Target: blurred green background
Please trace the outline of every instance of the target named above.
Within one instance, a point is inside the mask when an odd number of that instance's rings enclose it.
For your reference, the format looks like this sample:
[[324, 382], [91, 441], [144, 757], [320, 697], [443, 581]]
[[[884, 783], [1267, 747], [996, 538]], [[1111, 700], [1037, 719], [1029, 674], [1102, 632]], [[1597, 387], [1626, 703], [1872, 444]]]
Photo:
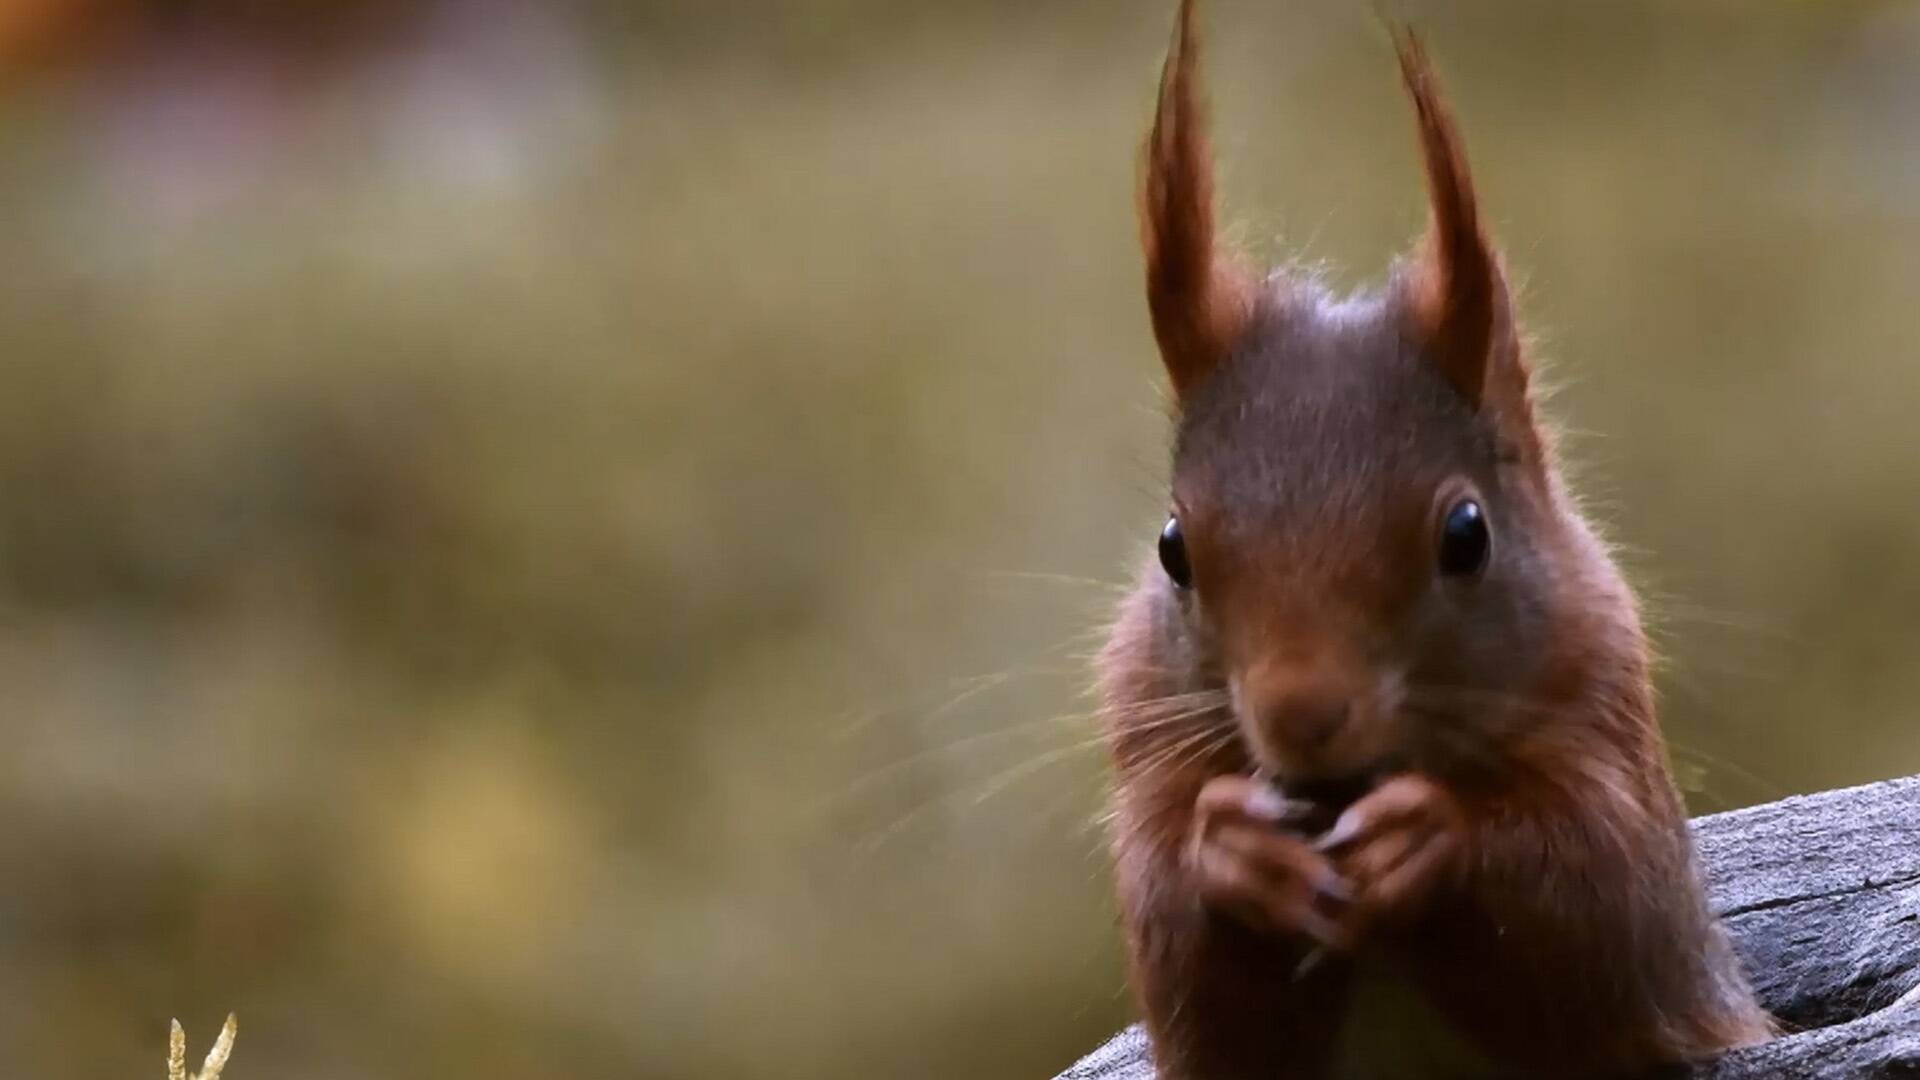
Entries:
[[[1104, 775], [1084, 692], [1103, 613], [1159, 527], [1165, 416], [1140, 294], [1130, 189], [1172, 0], [300, 3], [15, 0], [0, 9], [0, 657], [0, 1051], [16, 1076], [158, 1077], [171, 1015], [203, 1046], [229, 1008], [241, 1017], [232, 1077], [1046, 1077], [1128, 1018], [1097, 821]], [[1920, 8], [1904, 3], [1501, 2], [1388, 5], [1428, 32], [1550, 372], [1584, 489], [1652, 601], [1666, 653], [1665, 711], [1683, 784], [1701, 811], [1920, 770], [1920, 284]], [[1206, 4], [1229, 217], [1249, 250], [1322, 264], [1342, 286], [1374, 281], [1423, 220], [1410, 122], [1372, 2], [1219, 0]]]

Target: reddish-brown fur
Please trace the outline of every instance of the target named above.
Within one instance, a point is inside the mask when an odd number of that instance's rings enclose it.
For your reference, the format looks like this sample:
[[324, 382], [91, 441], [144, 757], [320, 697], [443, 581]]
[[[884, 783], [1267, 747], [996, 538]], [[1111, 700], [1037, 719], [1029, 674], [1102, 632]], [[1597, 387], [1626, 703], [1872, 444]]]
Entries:
[[[1309, 281], [1258, 281], [1216, 247], [1191, 0], [1184, 0], [1163, 82], [1141, 190], [1150, 313], [1179, 404], [1171, 496], [1193, 569], [1192, 589], [1179, 589], [1153, 564], [1123, 608], [1101, 661], [1108, 734], [1117, 773], [1113, 843], [1134, 979], [1163, 1076], [1173, 1080], [1336, 1076], [1354, 1038], [1353, 991], [1363, 972], [1390, 971], [1482, 1057], [1521, 1075], [1600, 1076], [1698, 1058], [1768, 1037], [1770, 1027], [1705, 903], [1680, 801], [1665, 766], [1635, 599], [1568, 497], [1528, 399], [1528, 372], [1499, 261], [1480, 224], [1460, 142], [1418, 43], [1404, 35], [1399, 60], [1417, 115], [1434, 217], [1428, 238], [1379, 295], [1335, 300]], [[1482, 504], [1494, 538], [1487, 568], [1473, 580], [1442, 579], [1434, 570], [1439, 517], [1463, 496]], [[1321, 816], [1276, 794], [1359, 776], [1371, 786], [1350, 808]], [[1389, 1075], [1420, 1078], [1423, 1061], [1405, 1061]]]
[[1196, 166], [1209, 160], [1210, 151], [1196, 91], [1197, 55], [1185, 46], [1194, 32], [1192, 6], [1183, 4], [1158, 98], [1155, 123], [1143, 152], [1141, 191], [1142, 244], [1147, 254], [1150, 310], [1155, 334], [1176, 390], [1186, 389], [1234, 339], [1249, 313], [1256, 287], [1244, 270], [1222, 256], [1213, 243], [1214, 217], [1211, 169]]

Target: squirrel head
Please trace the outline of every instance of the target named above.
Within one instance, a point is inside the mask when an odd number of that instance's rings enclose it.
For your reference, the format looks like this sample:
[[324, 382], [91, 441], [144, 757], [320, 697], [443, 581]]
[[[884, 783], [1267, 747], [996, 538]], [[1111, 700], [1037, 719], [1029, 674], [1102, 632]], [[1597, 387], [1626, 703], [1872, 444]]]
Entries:
[[1418, 39], [1396, 33], [1401, 72], [1413, 103], [1432, 209], [1428, 234], [1376, 293], [1338, 299], [1310, 281], [1258, 277], [1215, 244], [1211, 165], [1199, 92], [1192, 0], [1183, 0], [1145, 153], [1140, 201], [1151, 322], [1178, 402], [1170, 513], [1150, 584], [1185, 655], [1227, 689], [1249, 757], [1285, 783], [1343, 782], [1395, 766], [1435, 767], [1434, 759], [1474, 744], [1519, 688], [1539, 685], [1582, 602], [1619, 600], [1610, 563], [1563, 500], [1546, 439], [1534, 421], [1526, 364], [1501, 263], [1482, 227], [1460, 139]]

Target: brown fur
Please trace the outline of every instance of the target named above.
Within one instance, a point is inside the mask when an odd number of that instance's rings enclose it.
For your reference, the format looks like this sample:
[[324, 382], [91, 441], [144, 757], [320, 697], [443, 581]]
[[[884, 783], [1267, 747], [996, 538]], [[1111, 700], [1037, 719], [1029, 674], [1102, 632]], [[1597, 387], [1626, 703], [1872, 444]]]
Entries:
[[[1649, 685], [1647, 651], [1632, 594], [1567, 496], [1528, 399], [1528, 372], [1498, 260], [1480, 225], [1462, 147], [1417, 40], [1402, 36], [1399, 60], [1417, 115], [1434, 216], [1427, 240], [1380, 294], [1337, 301], [1304, 282], [1254, 287], [1213, 245], [1210, 171], [1197, 101], [1192, 1], [1185, 0], [1148, 146], [1142, 203], [1153, 324], [1180, 404], [1171, 491], [1195, 577], [1183, 591], [1151, 564], [1123, 608], [1101, 662], [1109, 741], [1118, 772], [1113, 841], [1134, 981], [1164, 1077], [1174, 1080], [1341, 1076], [1344, 1046], [1378, 1033], [1347, 1031], [1359, 971], [1384, 966], [1494, 1068], [1547, 1075], [1598, 1076], [1700, 1058], [1767, 1037], [1770, 1029], [1704, 901], [1681, 805], [1666, 768]], [[1460, 497], [1476, 498], [1492, 526], [1493, 557], [1477, 580], [1440, 579], [1434, 568], [1439, 519]], [[1366, 775], [1373, 785], [1333, 826], [1277, 822], [1256, 771], [1286, 787]], [[1390, 1075], [1419, 1078], [1424, 1061], [1406, 1061]]]
[[1249, 316], [1255, 285], [1241, 265], [1221, 253], [1215, 244], [1212, 165], [1198, 83], [1198, 46], [1191, 5], [1183, 5], [1162, 75], [1154, 124], [1144, 149], [1140, 203], [1150, 311], [1155, 333], [1177, 392], [1198, 383], [1240, 335]]

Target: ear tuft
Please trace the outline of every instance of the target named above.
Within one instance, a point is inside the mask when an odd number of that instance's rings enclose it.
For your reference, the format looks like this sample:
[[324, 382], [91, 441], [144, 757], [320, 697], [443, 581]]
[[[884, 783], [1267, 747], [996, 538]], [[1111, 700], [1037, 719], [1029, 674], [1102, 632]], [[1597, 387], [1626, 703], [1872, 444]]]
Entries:
[[1146, 259], [1149, 308], [1156, 337], [1176, 394], [1184, 398], [1227, 356], [1250, 320], [1256, 287], [1244, 269], [1222, 255], [1216, 247], [1213, 168], [1199, 81], [1199, 47], [1194, 25], [1195, 0], [1182, 0], [1160, 84], [1155, 120], [1144, 149], [1144, 167], [1139, 196], [1142, 237]]
[[1504, 280], [1498, 261], [1480, 224], [1470, 174], [1458, 130], [1440, 92], [1422, 41], [1404, 26], [1393, 31], [1402, 75], [1415, 109], [1431, 205], [1430, 229], [1405, 281], [1413, 331], [1448, 381], [1474, 406], [1482, 404], [1494, 366], [1518, 362], [1517, 351], [1508, 349], [1512, 339]]

